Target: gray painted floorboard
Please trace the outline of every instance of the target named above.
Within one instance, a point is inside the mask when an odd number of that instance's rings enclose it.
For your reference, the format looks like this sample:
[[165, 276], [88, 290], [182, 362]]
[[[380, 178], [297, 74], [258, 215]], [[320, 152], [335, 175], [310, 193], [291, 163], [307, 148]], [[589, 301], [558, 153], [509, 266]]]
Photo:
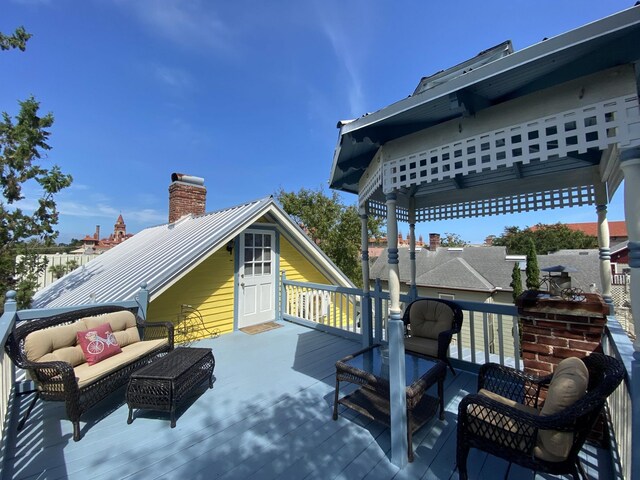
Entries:
[[[176, 428], [170, 429], [167, 414], [137, 411], [133, 424], [126, 424], [128, 410], [124, 400], [124, 390], [118, 391], [87, 414], [82, 423], [83, 439], [73, 443], [71, 423], [66, 420], [63, 404], [39, 402], [22, 432], [11, 431], [7, 440], [9, 448], [2, 477], [16, 479], [212, 479], [297, 479], [458, 479], [455, 469], [456, 416], [458, 401], [476, 388], [476, 375], [459, 370], [455, 377], [448, 373], [445, 388], [446, 419], [442, 422], [435, 417], [414, 435], [415, 461], [401, 470], [389, 462], [390, 438], [389, 429], [342, 407], [337, 422], [331, 419], [335, 381], [335, 361], [361, 348], [357, 343], [286, 322], [283, 327], [252, 336], [239, 332], [200, 342], [199, 346], [212, 347], [216, 360], [214, 389], [205, 386], [181, 409]], [[507, 463], [472, 449], [469, 459], [470, 478], [504, 478]], [[605, 454], [591, 446], [585, 449], [585, 464], [591, 478], [608, 478], [612, 470]], [[509, 479], [534, 478], [534, 473], [513, 466]], [[19, 398], [19, 410], [24, 411], [31, 398], [27, 396]]]

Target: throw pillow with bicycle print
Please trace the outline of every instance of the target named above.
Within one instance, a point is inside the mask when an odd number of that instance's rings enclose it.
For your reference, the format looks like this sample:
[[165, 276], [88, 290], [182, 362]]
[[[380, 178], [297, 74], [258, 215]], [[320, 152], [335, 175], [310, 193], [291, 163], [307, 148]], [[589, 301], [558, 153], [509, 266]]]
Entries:
[[84, 357], [89, 365], [94, 365], [105, 359], [117, 354], [122, 351], [113, 333], [109, 323], [105, 323], [95, 328], [84, 331], [77, 332], [77, 341], [83, 352]]

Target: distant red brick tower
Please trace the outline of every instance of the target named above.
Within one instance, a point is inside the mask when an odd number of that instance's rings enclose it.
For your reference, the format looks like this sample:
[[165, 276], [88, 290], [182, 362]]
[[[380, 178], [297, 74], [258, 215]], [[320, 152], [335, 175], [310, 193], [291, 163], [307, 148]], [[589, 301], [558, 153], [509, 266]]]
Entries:
[[120, 214], [114, 226], [114, 240], [119, 243], [126, 239], [126, 225], [121, 214]]
[[203, 178], [186, 175], [178, 173], [173, 173], [171, 177], [172, 181], [169, 187], [169, 223], [173, 223], [182, 217], [189, 214], [198, 215], [205, 213], [206, 203], [206, 191]]

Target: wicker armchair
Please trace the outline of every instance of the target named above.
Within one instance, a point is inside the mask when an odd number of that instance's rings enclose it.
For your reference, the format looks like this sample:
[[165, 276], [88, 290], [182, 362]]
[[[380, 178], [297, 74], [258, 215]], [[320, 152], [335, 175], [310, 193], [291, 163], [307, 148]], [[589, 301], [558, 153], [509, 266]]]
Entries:
[[418, 299], [408, 305], [404, 313], [403, 320], [405, 327], [405, 350], [418, 354], [436, 358], [445, 362], [455, 376], [455, 372], [448, 358], [448, 351], [453, 335], [460, 332], [463, 321], [463, 313], [461, 308], [453, 302], [441, 299]]
[[159, 323], [145, 322], [141, 317], [135, 316], [135, 324], [143, 340], [167, 340], [133, 361], [128, 361], [112, 372], [86, 385], [80, 386], [74, 373], [74, 366], [64, 361], [30, 361], [25, 344], [28, 335], [39, 330], [70, 324], [83, 318], [127, 310], [123, 307], [111, 305], [102, 305], [72, 311], [27, 321], [17, 324], [10, 333], [5, 344], [5, 350], [16, 367], [27, 370], [36, 385], [35, 395], [25, 414], [18, 425], [18, 430], [22, 429], [38, 398], [53, 401], [64, 401], [68, 418], [72, 421], [74, 430], [73, 438], [76, 442], [81, 438], [79, 421], [82, 414], [117, 389], [126, 384], [131, 373], [150, 362], [155, 358], [173, 350], [174, 342], [173, 325], [169, 323]]
[[[468, 479], [466, 463], [469, 449], [473, 447], [535, 471], [553, 474], [572, 474], [574, 479], [587, 478], [579, 459], [578, 454], [600, 413], [608, 396], [617, 388], [625, 374], [624, 366], [617, 359], [597, 353], [593, 353], [583, 359], [585, 369], [584, 384], [586, 391], [573, 403], [553, 413], [538, 410], [541, 391], [547, 389], [553, 376], [537, 377], [495, 364], [486, 364], [481, 367], [478, 378], [478, 389], [481, 393], [468, 395], [459, 403], [457, 433], [457, 465], [460, 480]], [[550, 438], [564, 442], [562, 447], [549, 452], [542, 443]], [[550, 403], [551, 392], [547, 390], [547, 403]], [[560, 364], [556, 370], [556, 375], [560, 369]]]

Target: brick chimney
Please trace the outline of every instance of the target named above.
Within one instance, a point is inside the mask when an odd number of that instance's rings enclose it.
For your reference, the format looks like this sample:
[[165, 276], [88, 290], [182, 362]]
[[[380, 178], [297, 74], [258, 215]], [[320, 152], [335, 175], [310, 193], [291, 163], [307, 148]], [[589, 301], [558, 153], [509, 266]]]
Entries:
[[429, 250], [431, 251], [435, 251], [439, 246], [440, 248], [440, 234], [436, 233], [430, 233], [429, 236]]
[[182, 217], [189, 214], [199, 215], [205, 213], [206, 203], [206, 191], [203, 178], [186, 175], [178, 173], [172, 173], [171, 178], [172, 182], [169, 187], [169, 223], [173, 223]]

